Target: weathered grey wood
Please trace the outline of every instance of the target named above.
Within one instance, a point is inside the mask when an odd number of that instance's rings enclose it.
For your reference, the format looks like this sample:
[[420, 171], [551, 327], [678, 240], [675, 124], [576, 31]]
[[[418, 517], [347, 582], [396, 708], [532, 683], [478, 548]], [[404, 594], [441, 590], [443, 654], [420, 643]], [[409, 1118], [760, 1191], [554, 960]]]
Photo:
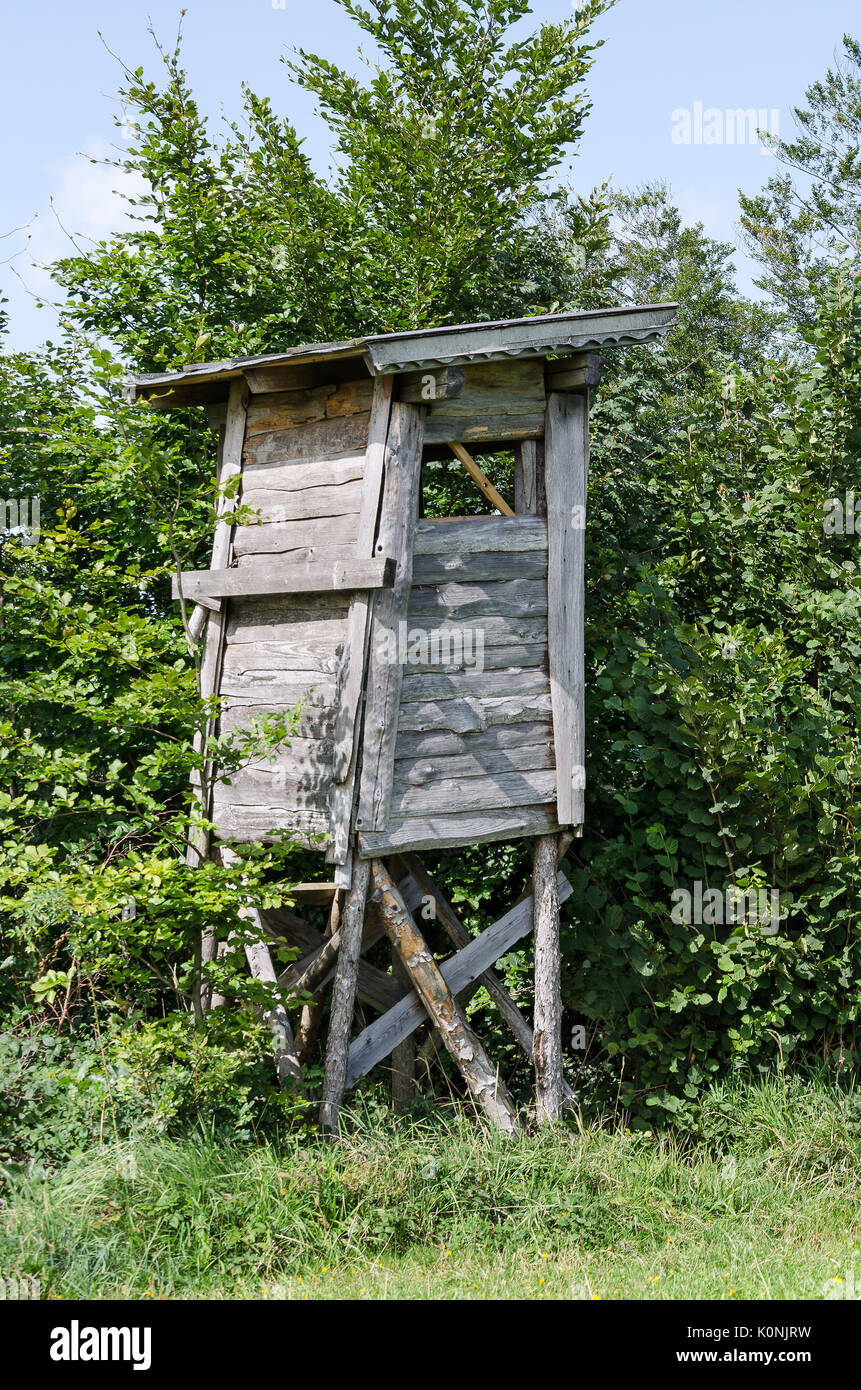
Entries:
[[[252, 721], [268, 715], [282, 716], [290, 706], [273, 703], [262, 703], [236, 701], [222, 710], [220, 728], [222, 734], [248, 728]], [[319, 705], [310, 702], [302, 711], [291, 737], [306, 739], [327, 739], [333, 736], [337, 711], [333, 706]]]
[[338, 384], [334, 382], [303, 389], [271, 393], [250, 402], [247, 436], [300, 425], [312, 421], [366, 412], [370, 409], [373, 384], [371, 378]]
[[[403, 866], [407, 873], [405, 881], [418, 891], [422, 902], [431, 899], [437, 921], [441, 924], [458, 951], [469, 945], [472, 938], [457, 916], [438, 884], [414, 854], [403, 855]], [[491, 967], [478, 977], [478, 983], [483, 986], [519, 1045], [529, 1060], [533, 1062], [533, 1031], [495, 971]], [[563, 1078], [563, 1092], [566, 1105], [576, 1101], [572, 1089]], [[412, 912], [417, 909], [404, 892], [405, 901]], [[399, 885], [403, 894], [403, 885]]]
[[520, 770], [492, 775], [470, 776], [429, 781], [419, 786], [398, 786], [393, 791], [391, 809], [393, 817], [426, 816], [453, 811], [460, 813], [555, 802], [556, 773], [552, 770]]
[[324, 838], [328, 831], [328, 813], [307, 809], [270, 809], [259, 805], [241, 806], [227, 801], [215, 803], [212, 817], [218, 837], [242, 843], [269, 843], [276, 837], [275, 832], [289, 831], [299, 845], [316, 850], [324, 849]]
[[275, 493], [301, 491], [308, 487], [333, 487], [342, 485], [363, 477], [365, 465], [365, 452], [341, 454], [334, 458], [328, 457], [306, 462], [295, 460], [259, 465], [246, 464], [243, 470], [243, 489], [254, 490], [267, 490]]
[[558, 814], [561, 825], [584, 823], [585, 751], [584, 674], [585, 532], [588, 455], [588, 399], [584, 394], [554, 392], [548, 397], [545, 460], [548, 518], [548, 620], [550, 659], [550, 683], [558, 780]]
[[[361, 1002], [380, 1012], [386, 1012], [405, 996], [405, 987], [392, 977], [360, 958], [358, 968], [356, 993]], [[305, 953], [306, 964], [324, 948], [327, 938], [287, 908], [265, 913], [266, 923]], [[367, 918], [362, 937], [362, 950], [367, 950], [383, 936], [382, 926], [376, 921], [369, 924]], [[291, 971], [302, 962], [298, 961], [283, 974], [282, 980], [289, 980]], [[331, 978], [332, 972], [320, 982], [319, 988], [323, 989]]]
[[320, 563], [325, 563], [327, 553], [334, 547], [344, 549], [355, 545], [357, 514], [333, 516], [297, 521], [286, 521], [236, 526], [234, 548], [236, 555], [282, 555], [292, 551], [317, 550]]
[[561, 1116], [564, 1087], [561, 1028], [561, 961], [559, 937], [559, 897], [557, 887], [557, 839], [554, 834], [536, 837], [533, 849], [533, 885], [535, 954], [534, 1025], [533, 1049], [535, 1066], [537, 1115], [540, 1122], [553, 1122]]
[[545, 694], [524, 694], [516, 696], [477, 699], [472, 697], [402, 703], [399, 710], [398, 732], [421, 732], [435, 730], [447, 730], [462, 734], [486, 729], [494, 725], [511, 722], [531, 722], [551, 714], [551, 701], [549, 691]]
[[494, 670], [476, 671], [469, 669], [449, 675], [442, 672], [413, 675], [405, 672], [402, 683], [402, 699], [404, 703], [437, 700], [473, 698], [479, 700], [504, 698], [515, 695], [544, 694], [548, 689], [548, 678], [544, 670], [532, 668], [523, 670]]
[[[370, 627], [371, 598], [368, 592], [357, 591], [352, 596], [342, 663], [341, 686], [333, 765], [334, 782], [330, 807], [330, 843], [326, 858], [338, 867], [344, 867], [349, 860], [351, 826], [357, 797], [357, 771], [360, 731], [359, 712], [365, 675]], [[394, 384], [391, 378], [379, 378], [375, 381], [369, 426], [362, 509], [357, 528], [356, 553], [361, 557], [374, 555], [383, 481]]]
[[252, 508], [263, 522], [274, 523], [359, 514], [362, 501], [363, 483], [361, 477], [351, 481], [329, 486], [310, 486], [300, 491], [275, 490], [261, 488], [243, 489], [241, 501], [243, 507]]
[[416, 758], [396, 759], [393, 798], [409, 787], [437, 786], [455, 779], [474, 777], [481, 778], [522, 771], [532, 772], [553, 769], [554, 755], [551, 739], [549, 743], [493, 750], [489, 749], [483, 752], [430, 758]]
[[528, 579], [544, 579], [547, 573], [547, 550], [519, 552], [486, 552], [482, 554], [435, 556], [419, 556], [414, 560], [413, 577], [414, 586], [439, 584], [453, 581], [474, 583]]
[[457, 397], [430, 402], [425, 437], [428, 443], [495, 441], [541, 434], [544, 426], [544, 390], [543, 363], [529, 360], [471, 365], [467, 367], [463, 389]]
[[277, 430], [253, 436], [247, 440], [244, 453], [245, 465], [279, 464], [291, 459], [302, 461], [327, 460], [341, 454], [354, 454], [365, 449], [369, 419], [369, 411], [358, 414], [313, 422], [300, 426]]
[[[349, 592], [292, 595], [289, 604], [285, 604], [283, 596], [275, 596], [239, 599], [231, 604], [227, 622], [227, 641], [230, 646], [260, 642], [291, 642], [307, 633], [318, 632], [322, 639], [343, 640], [350, 599]], [[543, 635], [546, 642], [546, 622]]]
[[198, 592], [210, 596], [237, 597], [247, 598], [272, 595], [379, 588], [391, 583], [393, 569], [386, 558], [329, 562], [320, 560], [304, 565], [272, 560], [258, 562], [250, 567], [184, 572], [183, 592], [194, 598]]
[[321, 385], [330, 386], [338, 382], [354, 380], [362, 372], [364, 364], [359, 354], [328, 357], [312, 354], [303, 362], [297, 360], [295, 356], [286, 361], [278, 362], [277, 355], [270, 354], [255, 367], [247, 360], [243, 365], [244, 374], [253, 395], [261, 395], [291, 390], [308, 390]]
[[391, 658], [392, 643], [396, 643], [400, 623], [406, 616], [412, 573], [412, 542], [419, 496], [424, 407], [397, 402], [392, 407], [378, 553], [394, 556], [397, 568], [392, 588], [375, 594], [372, 614], [365, 714], [362, 775], [356, 824], [367, 829], [381, 829], [387, 821], [402, 675], [401, 661]]
[[449, 583], [435, 587], [413, 589], [411, 594], [407, 614], [408, 621], [439, 620], [456, 617], [460, 621], [476, 617], [487, 616], [521, 618], [547, 615], [547, 584], [540, 580], [515, 580], [510, 582], [488, 583]]
[[329, 905], [337, 893], [337, 885], [333, 882], [304, 882], [290, 885], [290, 897], [300, 899], [303, 905]]
[[213, 806], [216, 811], [224, 804], [237, 809], [243, 806], [272, 810], [306, 809], [319, 811], [323, 815], [328, 815], [331, 786], [331, 770], [327, 767], [324, 772], [302, 770], [288, 763], [272, 773], [244, 767], [232, 773], [230, 779], [219, 782], [214, 794]]
[[437, 639], [429, 638], [428, 661], [409, 659], [408, 669], [411, 675], [444, 671], [453, 673], [481, 669], [488, 671], [537, 668], [547, 669], [548, 651], [546, 643], [540, 645], [479, 648], [477, 636], [462, 650], [444, 638]]
[[533, 721], [527, 723], [507, 724], [493, 726], [481, 731], [459, 734], [448, 731], [435, 731], [423, 733], [399, 733], [396, 745], [396, 759], [403, 765], [408, 761], [413, 764], [422, 759], [442, 759], [453, 757], [473, 759], [483, 765], [486, 758], [507, 750], [552, 749], [552, 725], [550, 721]]
[[467, 844], [488, 843], [504, 839], [558, 831], [559, 827], [552, 806], [541, 805], [477, 812], [442, 814], [431, 817], [392, 818], [385, 832], [359, 835], [359, 851], [364, 857], [408, 850], [440, 849]]
[[543, 445], [536, 440], [528, 440], [521, 443], [515, 447], [515, 514], [544, 516], [546, 509], [542, 504], [543, 492]]
[[[451, 993], [457, 996], [488, 969], [518, 941], [532, 929], [533, 916], [532, 899], [527, 897], [455, 955], [441, 964], [440, 972]], [[351, 1086], [428, 1018], [427, 1013], [417, 993], [412, 991], [382, 1017], [370, 1025], [354, 1040], [350, 1048], [346, 1085]], [[558, 877], [559, 902], [567, 900], [573, 890], [561, 871]]]
[[228, 645], [225, 650], [223, 671], [239, 675], [255, 672], [291, 672], [290, 679], [294, 679], [293, 672], [307, 673], [319, 681], [319, 674], [336, 675], [339, 667], [340, 649], [343, 643], [343, 627], [339, 639], [333, 640], [329, 633], [315, 644], [312, 632], [306, 632], [294, 642], [280, 642], [242, 643]]
[[[278, 998], [274, 998], [272, 1003], [263, 1009], [263, 1016], [273, 1038], [274, 1056], [279, 1083], [283, 1085], [301, 1080], [301, 1073], [287, 1010]], [[243, 943], [250, 972], [254, 978], [276, 989], [279, 984], [269, 949], [265, 941], [266, 927], [260, 912], [254, 907], [240, 908], [240, 914], [250, 926]], [[228, 846], [221, 846], [221, 861], [227, 866], [236, 866], [239, 861], [235, 853]]]
[[367, 893], [370, 876], [370, 865], [365, 861], [354, 862], [352, 885], [345, 905], [340, 928], [340, 943], [333, 987], [320, 1116], [321, 1128], [331, 1133], [337, 1133], [340, 1109], [344, 1095], [352, 1018], [355, 1004], [357, 980]]
[[494, 515], [443, 520], [422, 519], [418, 522], [415, 531], [414, 554], [431, 556], [464, 555], [473, 553], [515, 551], [547, 551], [547, 523], [544, 517], [532, 517]]
[[464, 1079], [474, 1100], [483, 1109], [489, 1120], [506, 1133], [518, 1133], [515, 1107], [501, 1078], [455, 1000], [421, 934], [413, 922], [398, 890], [380, 861], [374, 860], [372, 867], [373, 892], [386, 932], [427, 1012]]
[[461, 618], [433, 614], [425, 617], [410, 612], [405, 632], [405, 643], [418, 633], [424, 641], [432, 642], [435, 638], [442, 644], [456, 639], [467, 631], [480, 629], [483, 636], [485, 652], [494, 647], [507, 647], [513, 645], [533, 646], [537, 645], [546, 647], [548, 630], [546, 615], [516, 618], [488, 614], [478, 617], [467, 626]]
[[593, 353], [581, 353], [565, 358], [549, 361], [544, 365], [547, 391], [578, 390], [597, 386], [600, 382], [603, 364], [601, 355]]
[[[231, 526], [222, 519], [230, 509], [225, 494], [240, 470], [248, 397], [246, 385], [240, 381], [230, 387], [223, 435], [220, 446], [218, 468], [218, 493], [212, 556], [212, 565], [227, 566], [231, 553]], [[225, 614], [223, 610], [210, 613], [206, 626], [198, 678], [198, 688], [201, 699], [208, 700], [218, 693], [224, 644]], [[218, 948], [217, 933], [211, 929], [202, 931], [195, 948], [195, 968], [192, 992], [194, 1013], [199, 1018], [206, 1014], [212, 993], [203, 982], [202, 968], [216, 958]], [[207, 819], [211, 795], [212, 761], [206, 756], [202, 770], [194, 767], [190, 778], [193, 803], [200, 821]], [[186, 861], [190, 867], [198, 867], [206, 858], [209, 846], [209, 832], [205, 825], [192, 821], [188, 833]], [[194, 732], [193, 747], [197, 757], [206, 754], [215, 728], [215, 716], [210, 714]], [[181, 587], [183, 606], [189, 594]]]
[[433, 401], [448, 400], [454, 399], [462, 394], [466, 380], [466, 370], [462, 367], [450, 367], [438, 369], [429, 369], [424, 371], [404, 373], [396, 378], [397, 400], [419, 404], [428, 404]]
[[295, 671], [282, 673], [276, 670], [237, 675], [228, 671], [222, 676], [221, 694], [233, 704], [255, 704], [272, 706], [284, 710], [292, 709], [298, 702], [336, 707], [337, 689], [331, 678], [319, 673]]

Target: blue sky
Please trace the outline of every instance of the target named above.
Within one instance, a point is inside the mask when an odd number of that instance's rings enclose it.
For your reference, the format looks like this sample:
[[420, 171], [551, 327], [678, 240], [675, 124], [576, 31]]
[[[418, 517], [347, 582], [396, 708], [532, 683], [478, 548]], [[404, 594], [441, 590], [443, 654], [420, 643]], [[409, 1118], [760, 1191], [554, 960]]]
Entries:
[[[606, 40], [588, 83], [594, 109], [567, 178], [582, 192], [608, 175], [625, 187], [666, 178], [685, 217], [702, 221], [710, 234], [736, 243], [737, 189], [754, 192], [774, 170], [774, 161], [753, 143], [678, 143], [678, 111], [754, 109], [778, 114], [780, 133], [792, 131], [792, 108], [831, 63], [844, 32], [861, 33], [859, 0], [649, 0], [621, 0], [594, 31]], [[154, 0], [140, 7], [122, 0], [43, 0], [27, 6], [6, 1], [3, 13], [4, 58], [0, 97], [3, 140], [0, 192], [0, 285], [10, 301], [11, 347], [32, 348], [53, 331], [53, 311], [36, 309], [33, 296], [49, 286], [38, 264], [64, 253], [69, 244], [60, 224], [81, 237], [102, 238], [123, 225], [116, 172], [91, 163], [121, 139], [113, 124], [119, 68], [98, 37], [130, 64], [158, 75], [147, 19], [166, 43], [175, 35], [181, 5]], [[290, 83], [280, 56], [292, 46], [305, 47], [359, 72], [358, 30], [331, 0], [237, 0], [185, 0], [185, 59], [198, 101], [214, 117], [237, 114], [242, 80], [269, 97], [295, 123], [320, 171], [328, 167], [328, 135], [314, 113], [313, 99]], [[529, 25], [570, 15], [571, 0], [536, 0]], [[750, 287], [750, 268], [741, 252], [737, 257], [742, 287]]]

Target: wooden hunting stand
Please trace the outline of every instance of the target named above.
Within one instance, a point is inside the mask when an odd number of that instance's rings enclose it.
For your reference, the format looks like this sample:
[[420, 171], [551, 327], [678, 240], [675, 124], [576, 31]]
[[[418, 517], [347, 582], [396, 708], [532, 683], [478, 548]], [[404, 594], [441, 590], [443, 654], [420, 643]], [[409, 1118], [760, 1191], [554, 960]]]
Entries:
[[[588, 456], [588, 388], [599, 380], [602, 348], [655, 341], [676, 323], [675, 305], [658, 305], [449, 327], [289, 349], [276, 355], [192, 366], [178, 373], [135, 377], [127, 391], [160, 409], [203, 404], [220, 433], [219, 488], [240, 474], [240, 502], [260, 515], [257, 525], [217, 525], [211, 569], [182, 574], [173, 590], [196, 604], [191, 629], [203, 637], [202, 692], [220, 697], [220, 730], [235, 730], [252, 717], [304, 705], [296, 735], [273, 761], [261, 759], [199, 798], [215, 829], [213, 847], [199, 834], [188, 847], [190, 863], [213, 851], [230, 861], [229, 841], [248, 844], [285, 828], [324, 851], [333, 869], [329, 883], [300, 886], [298, 897], [331, 905], [326, 936], [292, 912], [266, 913], [263, 925], [302, 951], [281, 982], [318, 993], [333, 979], [321, 1120], [334, 1130], [346, 1088], [392, 1053], [395, 1103], [411, 1093], [415, 1028], [430, 1020], [478, 1104], [504, 1130], [516, 1130], [514, 1104], [457, 1000], [472, 986], [484, 985], [536, 1069], [538, 1117], [555, 1119], [569, 1093], [562, 1069], [558, 908], [571, 891], [557, 864], [584, 820], [584, 553]], [[417, 851], [534, 836], [533, 893], [475, 939], [470, 937], [416, 855]], [[455, 455], [496, 514], [424, 519], [423, 462]], [[532, 928], [535, 934], [535, 999], [532, 1028], [520, 1013], [491, 967]], [[296, 1075], [321, 1009], [304, 1010], [295, 1036], [285, 1007], [270, 1014], [280, 1075]], [[509, 506], [474, 459], [506, 450], [514, 452], [514, 507]], [[429, 901], [456, 952], [439, 965], [412, 913]], [[385, 933], [394, 954], [391, 975], [361, 958]], [[258, 942], [247, 953], [252, 974], [275, 980], [270, 951]], [[381, 1015], [351, 1039], [356, 998]], [[204, 961], [218, 949], [214, 939], [203, 942]]]

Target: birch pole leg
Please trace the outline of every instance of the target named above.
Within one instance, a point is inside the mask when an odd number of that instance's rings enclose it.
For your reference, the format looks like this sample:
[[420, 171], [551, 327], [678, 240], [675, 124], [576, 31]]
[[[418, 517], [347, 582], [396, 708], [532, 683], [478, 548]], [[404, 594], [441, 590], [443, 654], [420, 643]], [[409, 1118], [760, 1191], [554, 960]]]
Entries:
[[[415, 1097], [415, 1068], [416, 1058], [415, 1039], [412, 1035], [392, 1050], [392, 1105], [396, 1114], [403, 1114], [409, 1104]], [[392, 975], [408, 987], [412, 987], [412, 982], [400, 959], [396, 949], [392, 947]]]
[[515, 1106], [497, 1071], [453, 996], [421, 934], [413, 921], [398, 889], [380, 861], [374, 860], [372, 872], [374, 895], [386, 932], [408, 973], [412, 984], [460, 1071], [473, 1097], [496, 1126], [509, 1134], [518, 1134]]
[[370, 872], [370, 861], [360, 859], [354, 855], [351, 887], [341, 919], [339, 930], [340, 941], [333, 985], [320, 1118], [321, 1127], [332, 1134], [337, 1133], [339, 1114], [345, 1090], [351, 1025], [354, 1011], [359, 963], [361, 953], [364, 918]]
[[533, 848], [533, 897], [535, 966], [533, 1052], [536, 1077], [537, 1116], [540, 1123], [557, 1120], [561, 1113], [564, 1096], [561, 1026], [561, 957], [559, 939], [559, 906], [557, 886], [558, 843], [555, 834], [536, 837]]

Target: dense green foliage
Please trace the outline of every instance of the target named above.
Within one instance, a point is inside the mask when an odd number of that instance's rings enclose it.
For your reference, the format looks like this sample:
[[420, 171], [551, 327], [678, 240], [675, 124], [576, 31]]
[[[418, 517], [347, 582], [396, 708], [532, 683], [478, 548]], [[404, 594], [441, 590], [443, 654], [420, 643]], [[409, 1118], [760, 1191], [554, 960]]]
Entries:
[[[858, 272], [858, 44], [846, 39], [846, 67], [810, 89], [799, 142], [778, 145], [785, 173], [743, 204], [745, 228], [762, 261], [769, 301], [749, 302], [736, 291], [730, 248], [683, 224], [666, 188], [571, 190], [551, 181], [566, 150], [588, 135], [586, 86], [603, 0], [513, 43], [509, 27], [529, 11], [525, 0], [376, 0], [369, 10], [339, 0], [381, 54], [365, 83], [312, 54], [293, 55], [288, 73], [317, 96], [336, 145], [337, 169], [327, 181], [314, 172], [293, 129], [267, 100], [245, 91], [245, 121], [215, 134], [190, 92], [178, 47], [161, 51], [161, 80], [127, 67], [120, 92], [136, 131], [119, 164], [144, 184], [132, 229], [56, 267], [67, 294], [62, 344], [0, 359], [0, 496], [41, 496], [39, 544], [0, 539], [0, 1009], [0, 1153], [54, 1162], [96, 1138], [184, 1133], [195, 1118], [244, 1136], [308, 1118], [300, 1101], [276, 1094], [253, 1006], [265, 1001], [234, 947], [217, 967], [232, 1004], [197, 1025], [191, 1011], [203, 928], [228, 938], [249, 899], [276, 906], [313, 868], [289, 843], [247, 854], [241, 875], [185, 862], [191, 769], [229, 770], [289, 736], [290, 719], [202, 748], [210, 710], [197, 693], [198, 650], [170, 599], [170, 571], [206, 562], [213, 521], [213, 441], [199, 410], [156, 415], [122, 400], [122, 373], [378, 330], [608, 304], [679, 300], [681, 325], [664, 345], [610, 354], [594, 400], [587, 566], [588, 826], [566, 861], [574, 892], [565, 913], [565, 1037], [582, 1024], [587, 1046], [572, 1048], [570, 1075], [587, 1110], [621, 1104], [640, 1128], [670, 1112], [679, 1124], [702, 1127], [701, 1094], [731, 1071], [815, 1063], [845, 1082], [859, 1050], [859, 538], [823, 533], [825, 501], [855, 488], [861, 436], [861, 303]], [[430, 856], [471, 931], [487, 925], [525, 885], [530, 847], [523, 843]], [[686, 924], [673, 919], [673, 892], [778, 889], [779, 920], [767, 934], [752, 918]], [[482, 992], [472, 1000], [491, 1051], [525, 1101], [529, 1072]], [[442, 466], [432, 474], [434, 508], [463, 507], [470, 484]], [[501, 963], [509, 985], [528, 1010], [530, 962], [527, 945]], [[445, 1059], [429, 1083], [458, 1089]], [[495, 481], [510, 489], [510, 463], [497, 459]]]

